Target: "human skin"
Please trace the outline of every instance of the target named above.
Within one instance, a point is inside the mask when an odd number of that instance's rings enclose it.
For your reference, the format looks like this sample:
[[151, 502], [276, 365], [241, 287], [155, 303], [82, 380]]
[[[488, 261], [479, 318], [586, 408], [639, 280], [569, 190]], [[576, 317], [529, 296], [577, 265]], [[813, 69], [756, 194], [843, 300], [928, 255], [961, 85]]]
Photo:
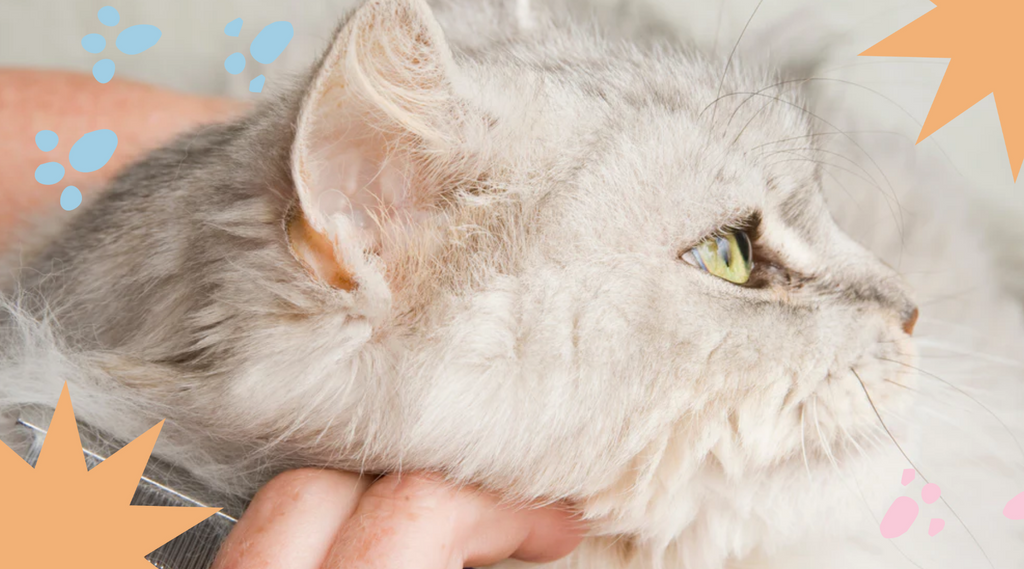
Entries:
[[[222, 121], [249, 108], [247, 103], [226, 99], [188, 95], [129, 81], [116, 79], [101, 85], [92, 76], [77, 73], [20, 69], [0, 69], [0, 250], [17, 244], [17, 235], [33, 217], [64, 213], [59, 204], [61, 191], [71, 184], [81, 190], [85, 203], [117, 171], [144, 153], [165, 143], [178, 134], [201, 125]], [[82, 174], [71, 168], [67, 160], [70, 149], [82, 135], [101, 128], [115, 131], [119, 145], [107, 165], [96, 172]], [[49, 186], [40, 185], [34, 178], [36, 167], [47, 162], [59, 162], [65, 167], [65, 176], [59, 183]], [[35, 135], [43, 129], [58, 133], [59, 143], [55, 149], [45, 153], [36, 148]]]
[[212, 569], [243, 569], [287, 567], [294, 569], [451, 569], [490, 565], [510, 557], [529, 562], [550, 562], [569, 554], [581, 541], [584, 527], [565, 507], [514, 507], [501, 503], [497, 497], [467, 486], [451, 486], [432, 474], [389, 475], [373, 483], [355, 474], [326, 470], [304, 469], [286, 472], [263, 487], [224, 544]]
[[[355, 474], [327, 470], [303, 469], [283, 473], [262, 488], [228, 537], [215, 564], [215, 569], [288, 567], [292, 569], [364, 568], [387, 569], [458, 569], [465, 566], [489, 565], [511, 556], [526, 561], [552, 561], [570, 553], [582, 539], [583, 527], [564, 506], [510, 508], [494, 496], [469, 487], [451, 487], [435, 475], [414, 473], [388, 476], [374, 482]], [[183, 94], [118, 79], [101, 85], [90, 76], [65, 72], [0, 69], [0, 252], [18, 245], [18, 234], [34, 216], [63, 214], [58, 201], [63, 188], [72, 184], [81, 190], [84, 202], [124, 165], [182, 132], [204, 124], [222, 121], [248, 109], [248, 103]], [[81, 135], [100, 129], [112, 129], [118, 136], [118, 148], [104, 169], [82, 175], [67, 165], [67, 154]], [[55, 186], [42, 186], [33, 178], [36, 166], [53, 160], [65, 165], [65, 177]], [[35, 133], [50, 129], [61, 137], [56, 149], [43, 154], [35, 145]]]

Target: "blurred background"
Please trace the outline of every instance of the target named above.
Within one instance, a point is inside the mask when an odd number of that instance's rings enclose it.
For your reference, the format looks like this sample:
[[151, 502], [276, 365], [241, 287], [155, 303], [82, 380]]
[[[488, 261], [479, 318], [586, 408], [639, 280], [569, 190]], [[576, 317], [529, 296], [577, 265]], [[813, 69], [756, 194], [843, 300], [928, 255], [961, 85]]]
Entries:
[[[249, 81], [263, 73], [269, 86], [308, 65], [326, 44], [339, 18], [357, 4], [355, 0], [13, 0], [0, 0], [0, 66], [90, 71], [97, 59], [110, 58], [116, 63], [116, 78], [130, 79], [192, 93], [254, 98], [262, 95], [248, 93]], [[945, 70], [945, 60], [858, 58], [857, 54], [934, 7], [928, 0], [764, 0], [751, 20], [739, 51], [767, 52], [774, 58], [800, 53], [830, 52], [829, 64], [816, 75], [852, 81], [879, 94], [839, 84], [829, 87], [853, 103], [869, 105], [877, 117], [916, 137]], [[1002, 199], [1022, 200], [1014, 189], [994, 102], [990, 96], [921, 144], [922, 148], [943, 153], [970, 185]], [[591, 0], [629, 10], [645, 9], [706, 47], [727, 55], [760, 0]], [[295, 38], [277, 61], [265, 66], [248, 57], [248, 46], [264, 25], [283, 19], [293, 23]], [[164, 32], [158, 44], [142, 54], [128, 56], [112, 48], [118, 31], [134, 24], [153, 24]], [[105, 34], [109, 48], [98, 56], [84, 51], [80, 39], [90, 33]], [[249, 61], [243, 72], [236, 76], [225, 72], [224, 59], [233, 52], [243, 52]], [[98, 9], [110, 4], [122, 15], [118, 27], [106, 28], [97, 18]], [[244, 21], [239, 37], [226, 36], [224, 26], [238, 17]]]

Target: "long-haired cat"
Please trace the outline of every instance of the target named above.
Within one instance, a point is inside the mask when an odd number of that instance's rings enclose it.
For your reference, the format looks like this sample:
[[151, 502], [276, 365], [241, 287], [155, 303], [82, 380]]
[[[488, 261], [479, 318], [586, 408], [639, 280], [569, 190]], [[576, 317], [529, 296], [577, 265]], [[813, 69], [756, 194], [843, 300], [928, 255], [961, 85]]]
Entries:
[[[912, 413], [943, 387], [918, 374], [919, 369], [958, 373], [966, 365], [947, 350], [921, 362], [913, 337], [920, 298], [932, 298], [943, 275], [956, 275], [967, 292], [953, 307], [920, 307], [927, 334], [956, 339], [962, 352], [977, 353], [991, 341], [962, 332], [973, 325], [997, 339], [1023, 331], [1016, 304], [999, 291], [987, 254], [951, 199], [936, 205], [915, 168], [872, 191], [835, 200], [824, 160], [828, 140], [857, 144], [807, 111], [799, 98], [764, 89], [787, 78], [740, 60], [711, 58], [645, 26], [598, 28], [569, 8], [497, 2], [370, 0], [344, 21], [311, 75], [241, 120], [192, 132], [124, 171], [101, 196], [47, 237], [35, 240], [4, 275], [9, 281], [0, 322], [0, 400], [8, 411], [32, 402], [52, 403], [68, 380], [79, 418], [128, 439], [167, 418], [156, 452], [222, 490], [245, 496], [281, 469], [309, 464], [370, 473], [431, 470], [520, 499], [571, 500], [592, 523], [592, 537], [560, 566], [710, 569], [728, 564], [797, 566], [779, 548], [823, 543], [812, 537], [861, 513], [865, 486], [895, 495], [902, 470], [941, 428]], [[969, 564], [1021, 552], [1010, 520], [972, 517], [961, 498], [941, 540]], [[866, 524], [875, 542], [852, 543], [832, 566], [925, 559], [929, 552], [889, 547], [877, 533], [882, 506]], [[985, 385], [1011, 406], [1020, 404], [1019, 369], [991, 354]], [[978, 441], [933, 462], [922, 476], [952, 475], [968, 455], [997, 456]], [[1005, 435], [985, 422], [982, 434]], [[1006, 501], [983, 505], [998, 513]]]

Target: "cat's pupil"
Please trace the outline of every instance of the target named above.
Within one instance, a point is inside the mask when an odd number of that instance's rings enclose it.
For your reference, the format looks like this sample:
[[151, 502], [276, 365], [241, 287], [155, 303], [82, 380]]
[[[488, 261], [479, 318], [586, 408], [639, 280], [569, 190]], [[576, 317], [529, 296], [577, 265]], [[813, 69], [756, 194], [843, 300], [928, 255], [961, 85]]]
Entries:
[[737, 244], [741, 257], [745, 262], [750, 263], [752, 260], [752, 248], [750, 240], [748, 236], [745, 232], [739, 231], [741, 232], [737, 232]]

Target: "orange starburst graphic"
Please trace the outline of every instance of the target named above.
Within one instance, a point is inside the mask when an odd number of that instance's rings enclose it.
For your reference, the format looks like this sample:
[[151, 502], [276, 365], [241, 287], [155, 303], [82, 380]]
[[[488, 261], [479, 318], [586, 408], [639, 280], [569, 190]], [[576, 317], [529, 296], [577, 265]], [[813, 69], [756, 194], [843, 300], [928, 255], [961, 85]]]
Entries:
[[1016, 181], [1024, 158], [1024, 77], [1017, 66], [1024, 58], [1024, 35], [1020, 26], [1024, 20], [1024, 3], [1020, 0], [931, 0], [935, 8], [861, 54], [871, 56], [949, 58], [950, 62], [917, 142], [923, 140], [993, 92], [1014, 178]]
[[144, 556], [218, 511], [214, 508], [130, 506], [131, 501], [162, 427], [162, 422], [92, 469], [87, 469], [68, 391], [65, 385], [34, 469], [5, 444], [0, 443], [0, 567], [153, 569]]

